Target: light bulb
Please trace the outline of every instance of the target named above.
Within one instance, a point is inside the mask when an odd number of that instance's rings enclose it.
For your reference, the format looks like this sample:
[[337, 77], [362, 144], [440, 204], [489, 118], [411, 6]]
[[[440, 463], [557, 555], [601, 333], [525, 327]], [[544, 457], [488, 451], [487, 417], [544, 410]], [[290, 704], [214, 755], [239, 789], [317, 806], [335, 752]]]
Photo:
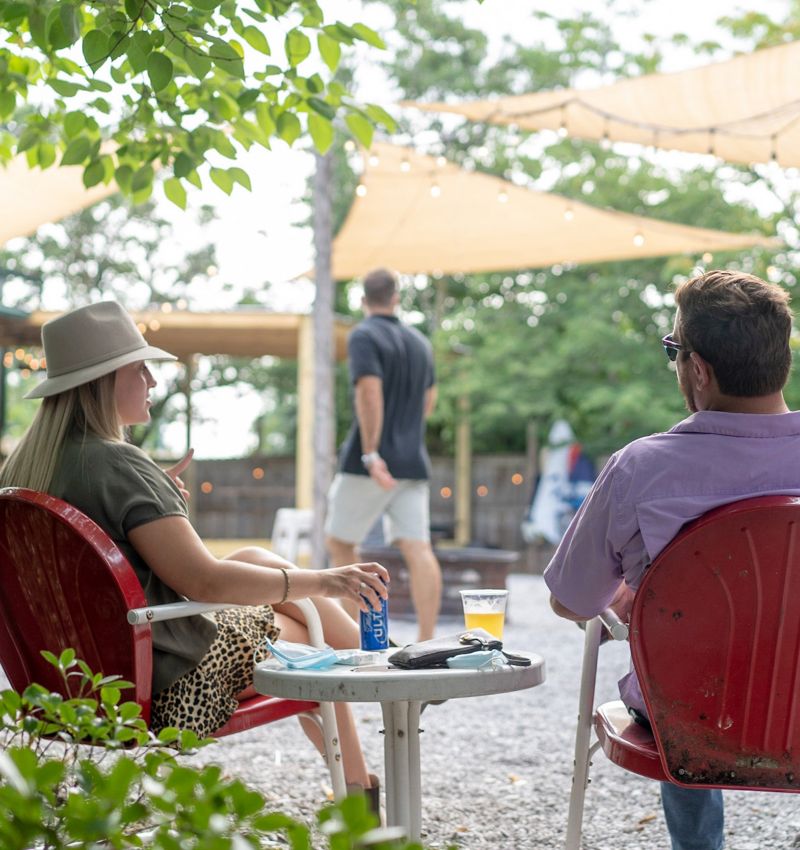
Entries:
[[508, 202], [508, 194], [505, 189], [501, 189], [498, 193], [497, 199], [499, 203], [504, 203]]
[[447, 164], [447, 160], [446, 159], [443, 155], [439, 155], [436, 160], [436, 163], [438, 167], [442, 167], [446, 165]]
[[441, 188], [438, 183], [434, 182], [430, 188], [430, 194], [432, 198], [437, 198], [441, 196]]
[[401, 172], [407, 173], [411, 170], [411, 165], [408, 158], [404, 157], [400, 164], [400, 168]]
[[645, 241], [645, 237], [641, 232], [637, 232], [633, 238], [633, 243], [636, 247], [640, 247], [644, 245]]
[[358, 197], [362, 197], [366, 196], [367, 192], [367, 187], [361, 182], [356, 188], [356, 194]]
[[373, 154], [369, 156], [368, 162], [370, 166], [374, 167], [378, 166], [380, 161], [378, 156], [374, 154]]
[[558, 137], [563, 139], [567, 137], [568, 131], [566, 125], [562, 123], [559, 128], [557, 132]]
[[570, 222], [574, 219], [574, 212], [571, 207], [567, 207], [564, 212], [564, 217], [565, 221]]

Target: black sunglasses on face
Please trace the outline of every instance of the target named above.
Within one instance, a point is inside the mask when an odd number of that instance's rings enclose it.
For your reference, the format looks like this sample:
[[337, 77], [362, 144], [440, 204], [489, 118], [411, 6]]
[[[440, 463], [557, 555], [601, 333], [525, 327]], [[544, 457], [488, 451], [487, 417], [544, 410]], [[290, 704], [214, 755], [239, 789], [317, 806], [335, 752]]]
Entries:
[[683, 351], [687, 353], [692, 353], [688, 349], [673, 339], [672, 334], [668, 334], [662, 338], [662, 344], [668, 358], [671, 362], [675, 362], [677, 360], [678, 352]]

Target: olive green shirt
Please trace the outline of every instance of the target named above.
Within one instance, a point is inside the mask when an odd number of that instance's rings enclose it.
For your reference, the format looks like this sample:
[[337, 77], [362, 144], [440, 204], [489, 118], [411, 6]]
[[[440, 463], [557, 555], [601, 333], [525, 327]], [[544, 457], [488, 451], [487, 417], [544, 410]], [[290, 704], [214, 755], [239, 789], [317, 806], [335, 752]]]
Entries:
[[[141, 450], [127, 443], [106, 441], [91, 434], [75, 434], [66, 439], [49, 493], [76, 507], [100, 526], [121, 550], [139, 578], [149, 606], [185, 600], [150, 569], [128, 540], [130, 531], [149, 522], [168, 516], [187, 516], [186, 503], [174, 482]], [[202, 615], [152, 623], [153, 659], [153, 694], [157, 693], [196, 666], [207, 652], [216, 635], [217, 628], [211, 616]]]

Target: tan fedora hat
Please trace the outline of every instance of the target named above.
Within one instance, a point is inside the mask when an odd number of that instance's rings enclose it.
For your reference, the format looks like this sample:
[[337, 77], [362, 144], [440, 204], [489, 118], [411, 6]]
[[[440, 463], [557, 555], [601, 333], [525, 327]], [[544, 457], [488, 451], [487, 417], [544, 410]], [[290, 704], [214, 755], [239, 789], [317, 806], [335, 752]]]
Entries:
[[57, 394], [97, 379], [131, 363], [144, 360], [177, 360], [175, 356], [161, 349], [149, 345], [136, 326], [132, 318], [116, 301], [105, 301], [76, 309], [42, 325], [42, 341], [47, 367], [47, 378], [27, 394], [24, 398], [42, 398]]

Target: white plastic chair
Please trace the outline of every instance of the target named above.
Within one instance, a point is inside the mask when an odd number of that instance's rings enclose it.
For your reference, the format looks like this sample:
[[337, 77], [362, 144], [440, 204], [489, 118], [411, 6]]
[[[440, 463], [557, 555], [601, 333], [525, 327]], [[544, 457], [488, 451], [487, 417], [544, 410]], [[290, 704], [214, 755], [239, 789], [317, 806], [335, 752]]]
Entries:
[[297, 563], [301, 553], [305, 555], [310, 554], [310, 539], [313, 523], [313, 511], [309, 509], [280, 508], [276, 513], [271, 538], [271, 548], [274, 553], [293, 563]]

